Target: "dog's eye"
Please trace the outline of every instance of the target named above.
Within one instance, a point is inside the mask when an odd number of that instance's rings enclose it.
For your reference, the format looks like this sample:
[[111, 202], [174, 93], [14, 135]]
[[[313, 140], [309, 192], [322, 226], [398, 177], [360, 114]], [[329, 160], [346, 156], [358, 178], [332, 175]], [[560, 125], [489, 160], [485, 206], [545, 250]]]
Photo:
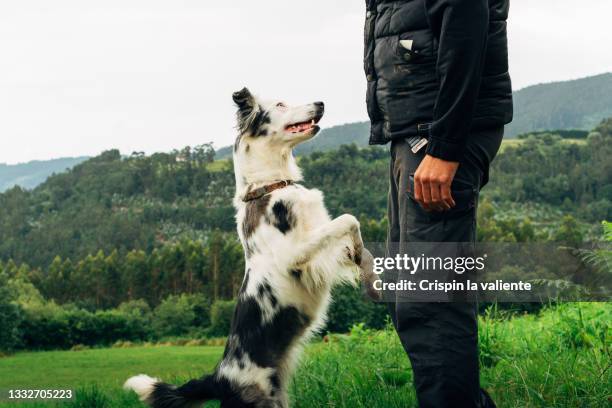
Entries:
[[280, 102], [278, 103], [277, 103], [276, 107], [282, 108], [286, 108], [286, 105], [284, 103]]

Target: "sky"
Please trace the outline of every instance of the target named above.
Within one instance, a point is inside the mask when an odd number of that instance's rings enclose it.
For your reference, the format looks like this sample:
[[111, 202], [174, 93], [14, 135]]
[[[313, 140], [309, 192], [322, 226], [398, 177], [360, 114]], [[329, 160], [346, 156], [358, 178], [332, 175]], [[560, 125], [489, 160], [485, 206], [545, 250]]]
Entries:
[[[322, 100], [326, 102], [326, 115], [322, 123], [324, 127], [367, 119], [364, 99], [365, 81], [362, 69], [364, 0], [229, 0], [224, 2], [203, 0], [0, 0], [0, 163], [14, 163], [70, 156], [95, 155], [112, 148], [119, 148], [124, 155], [138, 150], [150, 153], [210, 142], [219, 147], [231, 144], [235, 137], [232, 92], [246, 86], [262, 97], [300, 103]], [[603, 51], [612, 45], [612, 31], [609, 27], [612, 4], [610, 0], [512, 0], [509, 27], [510, 67], [515, 89], [538, 83], [572, 79], [612, 71], [612, 53]]]

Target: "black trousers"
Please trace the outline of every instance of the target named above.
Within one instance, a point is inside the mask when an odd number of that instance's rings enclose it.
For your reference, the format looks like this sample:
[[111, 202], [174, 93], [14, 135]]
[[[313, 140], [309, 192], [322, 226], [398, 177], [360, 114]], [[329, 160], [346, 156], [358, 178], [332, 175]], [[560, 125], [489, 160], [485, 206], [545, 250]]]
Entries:
[[[493, 403], [479, 385], [477, 311], [476, 304], [468, 301], [436, 302], [413, 302], [396, 299], [389, 307], [394, 324], [403, 346], [411, 362], [418, 401], [421, 408], [495, 407]], [[389, 226], [387, 242], [388, 248], [401, 248], [412, 242], [451, 242], [474, 243], [476, 239], [476, 221], [478, 193], [488, 180], [490, 164], [499, 149], [503, 136], [503, 127], [474, 132], [470, 137], [464, 157], [458, 169], [452, 189], [456, 203], [455, 188], [461, 188], [463, 194], [469, 188], [473, 193], [473, 205], [438, 213], [425, 211], [408, 196], [409, 177], [414, 174], [424, 156], [424, 148], [415, 155], [404, 140], [394, 141], [391, 146], [390, 183], [388, 210]]]

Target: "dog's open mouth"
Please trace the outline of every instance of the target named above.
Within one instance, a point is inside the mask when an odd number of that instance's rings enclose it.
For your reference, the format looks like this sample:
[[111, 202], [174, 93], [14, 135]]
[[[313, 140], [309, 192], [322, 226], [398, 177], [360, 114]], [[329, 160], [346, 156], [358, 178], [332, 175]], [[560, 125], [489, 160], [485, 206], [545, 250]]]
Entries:
[[296, 134], [299, 133], [304, 133], [308, 131], [310, 131], [318, 127], [317, 125], [318, 121], [316, 118], [309, 121], [296, 123], [287, 126], [286, 129], [288, 132]]

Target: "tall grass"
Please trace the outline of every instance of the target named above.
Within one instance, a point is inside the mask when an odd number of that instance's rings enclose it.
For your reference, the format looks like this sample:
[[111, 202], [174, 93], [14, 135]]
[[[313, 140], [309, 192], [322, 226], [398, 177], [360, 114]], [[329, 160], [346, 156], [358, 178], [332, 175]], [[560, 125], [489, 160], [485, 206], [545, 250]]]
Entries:
[[[610, 407], [612, 403], [611, 331], [612, 311], [610, 304], [578, 303], [545, 308], [537, 315], [514, 315], [491, 308], [480, 320], [480, 352], [482, 385], [487, 388], [500, 408], [549, 407]], [[408, 360], [392, 328], [374, 332], [357, 325], [348, 335], [329, 335], [307, 347], [299, 369], [290, 386], [292, 407], [374, 408], [415, 407], [416, 402]], [[139, 372], [139, 364], [144, 364], [140, 349], [136, 347], [112, 353], [105, 349], [56, 353], [56, 361], [70, 361], [75, 377], [65, 386], [78, 389], [76, 401], [56, 405], [74, 408], [129, 408], [141, 406], [134, 395], [121, 391], [120, 383], [125, 377], [125, 365]], [[150, 373], [178, 384], [198, 374], [192, 368], [184, 369], [182, 364], [172, 365], [177, 353], [181, 353], [183, 348], [158, 347], [146, 349]], [[36, 361], [50, 362], [43, 357], [48, 353], [30, 353], [0, 360], [0, 376], [11, 375], [6, 363], [12, 359], [29, 358], [32, 379], [47, 372]], [[81, 366], [79, 356], [99, 353], [101, 367], [108, 378], [96, 378]], [[124, 359], [114, 377], [110, 368], [113, 358]], [[188, 347], [192, 351], [206, 353], [211, 347]], [[48, 404], [27, 404], [28, 407], [40, 408], [52, 406]], [[0, 407], [16, 407], [24, 405], [4, 403]], [[215, 356], [208, 354], [208, 361], [216, 360]], [[0, 377], [0, 387], [8, 382]], [[135, 356], [133, 365], [129, 360], [130, 355]], [[206, 408], [218, 405], [209, 403]]]

